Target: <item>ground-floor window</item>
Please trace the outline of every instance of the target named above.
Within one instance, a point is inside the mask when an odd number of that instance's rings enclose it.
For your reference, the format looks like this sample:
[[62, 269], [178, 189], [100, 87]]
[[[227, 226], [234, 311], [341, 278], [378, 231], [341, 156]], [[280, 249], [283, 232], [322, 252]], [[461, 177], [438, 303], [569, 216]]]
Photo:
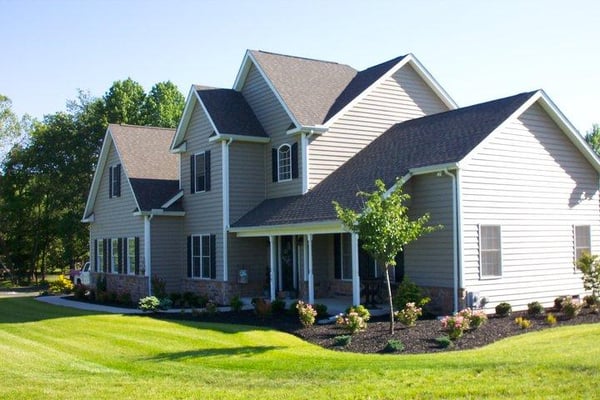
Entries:
[[140, 274], [139, 261], [139, 237], [130, 237], [128, 238], [105, 238], [95, 240], [95, 271], [100, 272], [108, 272], [116, 274]]
[[[335, 279], [348, 280], [352, 280], [352, 259], [351, 238], [351, 234], [348, 233], [334, 234], [334, 257]], [[377, 263], [362, 247], [362, 243], [359, 239], [358, 247], [359, 249], [359, 275], [360, 279], [374, 279], [381, 276], [381, 272]]]
[[584, 253], [591, 254], [591, 231], [589, 225], [579, 225], [574, 227], [574, 250], [575, 260], [578, 260]]
[[216, 235], [193, 235], [188, 238], [188, 277], [206, 279], [216, 279]]
[[490, 278], [502, 276], [501, 238], [501, 227], [498, 225], [479, 225], [479, 239], [480, 261], [480, 276], [483, 278]]

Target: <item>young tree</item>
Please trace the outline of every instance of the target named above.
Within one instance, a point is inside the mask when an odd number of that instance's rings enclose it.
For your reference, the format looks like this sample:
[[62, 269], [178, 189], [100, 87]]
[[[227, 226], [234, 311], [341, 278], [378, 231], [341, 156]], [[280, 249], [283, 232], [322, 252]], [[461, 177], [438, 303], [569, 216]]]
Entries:
[[394, 334], [394, 316], [393, 303], [389, 273], [389, 269], [396, 265], [395, 256], [409, 244], [421, 236], [441, 228], [441, 226], [427, 226], [430, 216], [426, 214], [414, 220], [409, 219], [408, 208], [403, 204], [411, 197], [407, 194], [403, 193], [400, 184], [388, 195], [384, 182], [378, 179], [375, 183], [376, 189], [373, 193], [361, 192], [356, 194], [366, 199], [363, 211], [359, 213], [349, 208], [343, 208], [337, 201], [333, 202], [338, 217], [347, 229], [357, 234], [362, 241], [364, 250], [385, 267], [386, 278], [390, 309], [390, 332]]

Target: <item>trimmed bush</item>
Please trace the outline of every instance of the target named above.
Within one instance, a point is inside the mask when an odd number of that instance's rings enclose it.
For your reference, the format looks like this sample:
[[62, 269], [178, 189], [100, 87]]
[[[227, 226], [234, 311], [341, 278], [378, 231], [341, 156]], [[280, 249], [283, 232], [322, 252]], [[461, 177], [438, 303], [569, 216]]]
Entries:
[[582, 304], [578, 300], [574, 299], [570, 296], [564, 298], [562, 305], [562, 311], [567, 318], [571, 319], [577, 316], [580, 312], [582, 308]]
[[383, 350], [383, 352], [388, 353], [400, 352], [404, 350], [405, 346], [401, 340], [394, 339], [390, 339], [387, 343]]
[[445, 335], [435, 338], [435, 341], [440, 348], [450, 348], [454, 346], [454, 344], [450, 337], [446, 335]]
[[535, 301], [528, 304], [528, 315], [533, 316], [531, 317], [539, 316], [544, 314], [544, 308], [541, 303], [537, 302], [539, 301]]
[[157, 312], [160, 306], [160, 301], [157, 297], [153, 296], [148, 296], [139, 300], [138, 307], [141, 310], [145, 312]]
[[324, 304], [320, 304], [318, 303], [313, 305], [313, 307], [317, 313], [317, 314], [319, 317], [323, 317], [327, 316], [328, 307]]
[[340, 335], [334, 337], [334, 342], [336, 346], [346, 346], [350, 344], [351, 342], [352, 336], [350, 335]]
[[400, 284], [393, 297], [393, 304], [394, 308], [399, 310], [403, 309], [409, 303], [414, 303], [417, 307], [422, 307], [430, 302], [430, 298], [423, 295], [421, 288], [411, 281], [405, 276]]
[[500, 302], [495, 308], [496, 315], [500, 317], [509, 317], [512, 312], [512, 307], [509, 303], [505, 302]]

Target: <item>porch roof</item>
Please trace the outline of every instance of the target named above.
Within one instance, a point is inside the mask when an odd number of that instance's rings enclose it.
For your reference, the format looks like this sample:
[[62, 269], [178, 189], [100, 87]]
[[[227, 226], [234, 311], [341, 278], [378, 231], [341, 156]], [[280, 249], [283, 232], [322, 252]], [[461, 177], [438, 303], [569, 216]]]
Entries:
[[232, 231], [236, 228], [304, 224], [314, 222], [333, 221], [337, 219], [332, 201], [337, 201], [343, 206], [359, 211], [362, 207], [363, 199], [355, 194], [360, 191], [370, 192], [375, 189], [374, 181], [381, 178], [389, 188], [399, 179], [409, 174], [412, 170], [434, 166], [456, 164], [533, 96], [537, 92], [528, 92], [505, 98], [411, 120], [395, 125], [327, 177], [306, 194], [265, 200], [232, 225]]

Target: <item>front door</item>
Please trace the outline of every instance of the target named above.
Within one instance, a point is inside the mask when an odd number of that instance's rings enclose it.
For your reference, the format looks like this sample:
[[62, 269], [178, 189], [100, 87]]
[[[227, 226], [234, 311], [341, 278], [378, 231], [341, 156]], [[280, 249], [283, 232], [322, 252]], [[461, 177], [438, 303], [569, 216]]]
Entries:
[[281, 236], [280, 238], [279, 255], [280, 253], [279, 262], [280, 279], [279, 284], [280, 290], [289, 292], [296, 290], [296, 279], [294, 279], [296, 275], [295, 268], [295, 257], [293, 236]]

